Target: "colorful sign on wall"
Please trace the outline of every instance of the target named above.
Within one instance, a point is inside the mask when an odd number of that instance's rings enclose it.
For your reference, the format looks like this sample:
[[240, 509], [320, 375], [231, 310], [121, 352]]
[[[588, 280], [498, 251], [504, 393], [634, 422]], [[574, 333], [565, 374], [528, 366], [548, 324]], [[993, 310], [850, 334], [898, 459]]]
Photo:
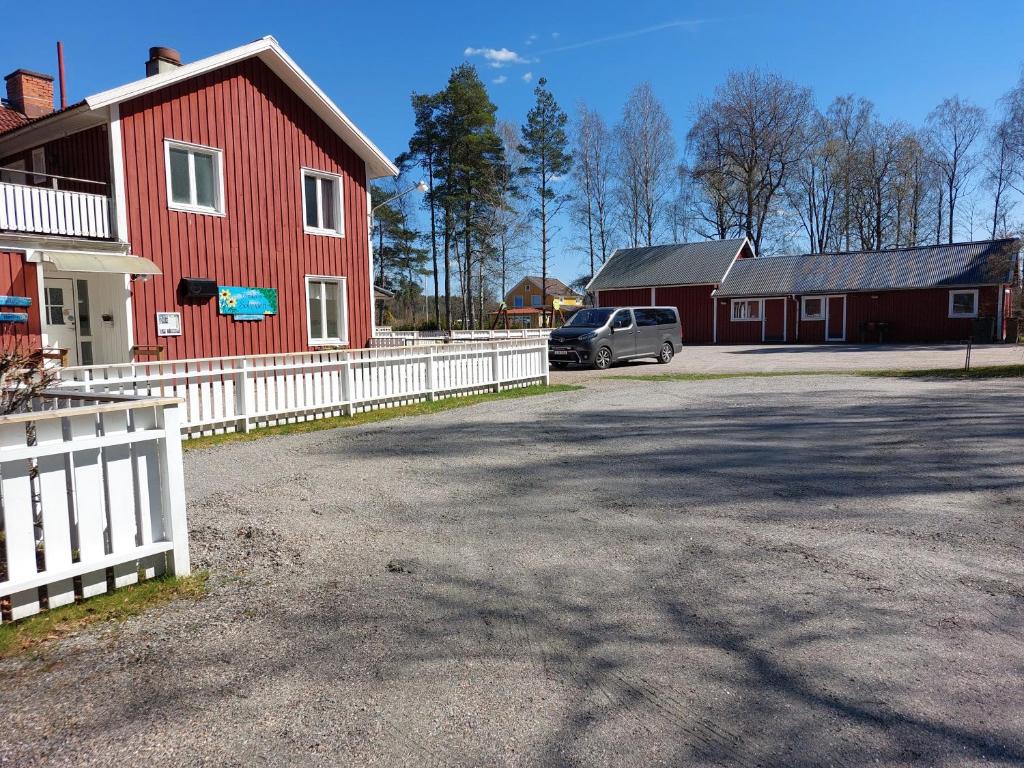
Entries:
[[220, 314], [231, 316], [237, 321], [261, 321], [266, 315], [276, 315], [278, 311], [278, 294], [277, 289], [230, 286], [218, 286], [218, 310]]

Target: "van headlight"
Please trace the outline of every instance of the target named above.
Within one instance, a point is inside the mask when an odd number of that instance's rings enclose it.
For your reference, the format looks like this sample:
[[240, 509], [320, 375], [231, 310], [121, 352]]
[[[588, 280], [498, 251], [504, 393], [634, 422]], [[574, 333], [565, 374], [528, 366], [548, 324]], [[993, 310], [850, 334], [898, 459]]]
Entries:
[[592, 341], [597, 338], [598, 334], [597, 332], [589, 332], [578, 337], [578, 341], [584, 342], [588, 342]]

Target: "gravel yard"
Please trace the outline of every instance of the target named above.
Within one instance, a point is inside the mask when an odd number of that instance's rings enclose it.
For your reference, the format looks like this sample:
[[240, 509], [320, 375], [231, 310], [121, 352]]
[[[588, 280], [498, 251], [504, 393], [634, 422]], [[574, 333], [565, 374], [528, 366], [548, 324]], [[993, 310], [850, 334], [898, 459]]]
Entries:
[[48, 647], [41, 656], [0, 663], [0, 765], [318, 765], [605, 765], [742, 766], [981, 765], [1024, 764], [1024, 489], [1021, 387], [1018, 380], [952, 382], [820, 376], [690, 382], [596, 381], [576, 392], [484, 404], [425, 417], [219, 447], [185, 454], [194, 564], [211, 571], [211, 594], [197, 604], [178, 604]]
[[[958, 368], [964, 366], [965, 346], [956, 344], [912, 345], [843, 344], [815, 345], [723, 345], [687, 346], [667, 365], [659, 365], [653, 360], [628, 361], [603, 372], [575, 367], [552, 373], [552, 382], [577, 383], [617, 375], [655, 375], [669, 373], [743, 373], [809, 371], [841, 371], [910, 369]], [[976, 345], [972, 350], [972, 366], [1024, 364], [1024, 347], [1010, 344]]]

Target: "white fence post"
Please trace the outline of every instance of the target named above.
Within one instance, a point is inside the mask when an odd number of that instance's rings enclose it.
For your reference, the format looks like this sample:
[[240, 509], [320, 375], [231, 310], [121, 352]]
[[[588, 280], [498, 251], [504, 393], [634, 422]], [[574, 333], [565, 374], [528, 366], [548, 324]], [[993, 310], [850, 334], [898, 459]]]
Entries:
[[494, 386], [495, 392], [500, 392], [502, 387], [501, 380], [501, 372], [500, 367], [501, 363], [500, 358], [500, 347], [496, 344], [491, 353], [491, 360], [492, 374], [494, 381]]
[[249, 362], [248, 358], [241, 358], [241, 366], [236, 377], [236, 407], [239, 420], [238, 428], [245, 433], [250, 432], [251, 418], [255, 411], [254, 404], [254, 393], [250, 387]]
[[355, 384], [353, 366], [354, 360], [351, 354], [347, 354], [343, 362], [344, 369], [342, 378], [343, 396], [347, 415], [351, 417], [355, 415]]
[[428, 349], [428, 354], [426, 364], [426, 379], [425, 383], [427, 400], [433, 402], [436, 398], [435, 362], [434, 353], [435, 349], [432, 344]]
[[168, 569], [174, 576], [181, 577], [189, 575], [191, 571], [188, 538], [181, 441], [180, 407], [176, 404], [163, 406], [161, 422], [165, 433], [160, 442], [161, 499], [164, 516], [165, 534], [173, 543], [173, 548], [168, 554]]

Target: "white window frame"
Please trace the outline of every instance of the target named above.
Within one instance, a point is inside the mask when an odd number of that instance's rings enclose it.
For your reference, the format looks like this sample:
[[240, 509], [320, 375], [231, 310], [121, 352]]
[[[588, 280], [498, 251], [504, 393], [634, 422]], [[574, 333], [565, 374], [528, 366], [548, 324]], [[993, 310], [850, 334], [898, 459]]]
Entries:
[[[801, 298], [801, 319], [804, 321], [822, 321], [826, 319], [827, 297], [823, 296], [805, 296]], [[821, 309], [819, 313], [815, 315], [808, 313], [806, 304], [808, 300], [819, 300]]]
[[[167, 201], [169, 210], [218, 216], [226, 216], [224, 181], [223, 151], [218, 148], [172, 139], [164, 138], [165, 154], [165, 168]], [[194, 157], [196, 153], [212, 155], [214, 161], [214, 188], [216, 199], [213, 208], [193, 203], [181, 203], [173, 200], [170, 155], [171, 148], [188, 152], [190, 199], [195, 202], [197, 196]]]
[[[949, 291], [948, 306], [948, 318], [977, 318], [979, 310], [979, 293], [978, 289], [955, 289]], [[959, 294], [969, 294], [973, 295], [973, 302], [974, 308], [972, 313], [959, 313], [954, 311], [954, 297]]]
[[[308, 234], [343, 238], [345, 233], [344, 218], [344, 190], [342, 175], [307, 167], [300, 167], [300, 185], [302, 204], [301, 213], [304, 232]], [[336, 185], [336, 206], [335, 215], [338, 227], [336, 230], [326, 228], [309, 226], [306, 220], [306, 190], [305, 179], [308, 175], [320, 179], [333, 181]], [[317, 208], [319, 221], [323, 220], [321, 184], [317, 183]]]
[[[762, 322], [764, 314], [764, 299], [732, 299], [730, 307], [730, 318], [732, 322]], [[736, 304], [749, 304], [754, 303], [759, 304], [758, 317], [744, 317], [740, 318], [736, 317]]]
[[[347, 345], [349, 342], [349, 320], [347, 290], [347, 278], [343, 276], [315, 275], [305, 275], [305, 294], [308, 346]], [[316, 338], [312, 337], [312, 326], [310, 320], [310, 312], [309, 289], [311, 281], [323, 283], [332, 282], [338, 284], [339, 290], [339, 330], [342, 335], [334, 338], [330, 337]], [[321, 300], [321, 326], [326, 332], [326, 300]]]
[[34, 173], [31, 180], [33, 184], [41, 185], [47, 183], [47, 176], [38, 174], [47, 174], [45, 147], [37, 147], [32, 150], [31, 154], [32, 170]]

